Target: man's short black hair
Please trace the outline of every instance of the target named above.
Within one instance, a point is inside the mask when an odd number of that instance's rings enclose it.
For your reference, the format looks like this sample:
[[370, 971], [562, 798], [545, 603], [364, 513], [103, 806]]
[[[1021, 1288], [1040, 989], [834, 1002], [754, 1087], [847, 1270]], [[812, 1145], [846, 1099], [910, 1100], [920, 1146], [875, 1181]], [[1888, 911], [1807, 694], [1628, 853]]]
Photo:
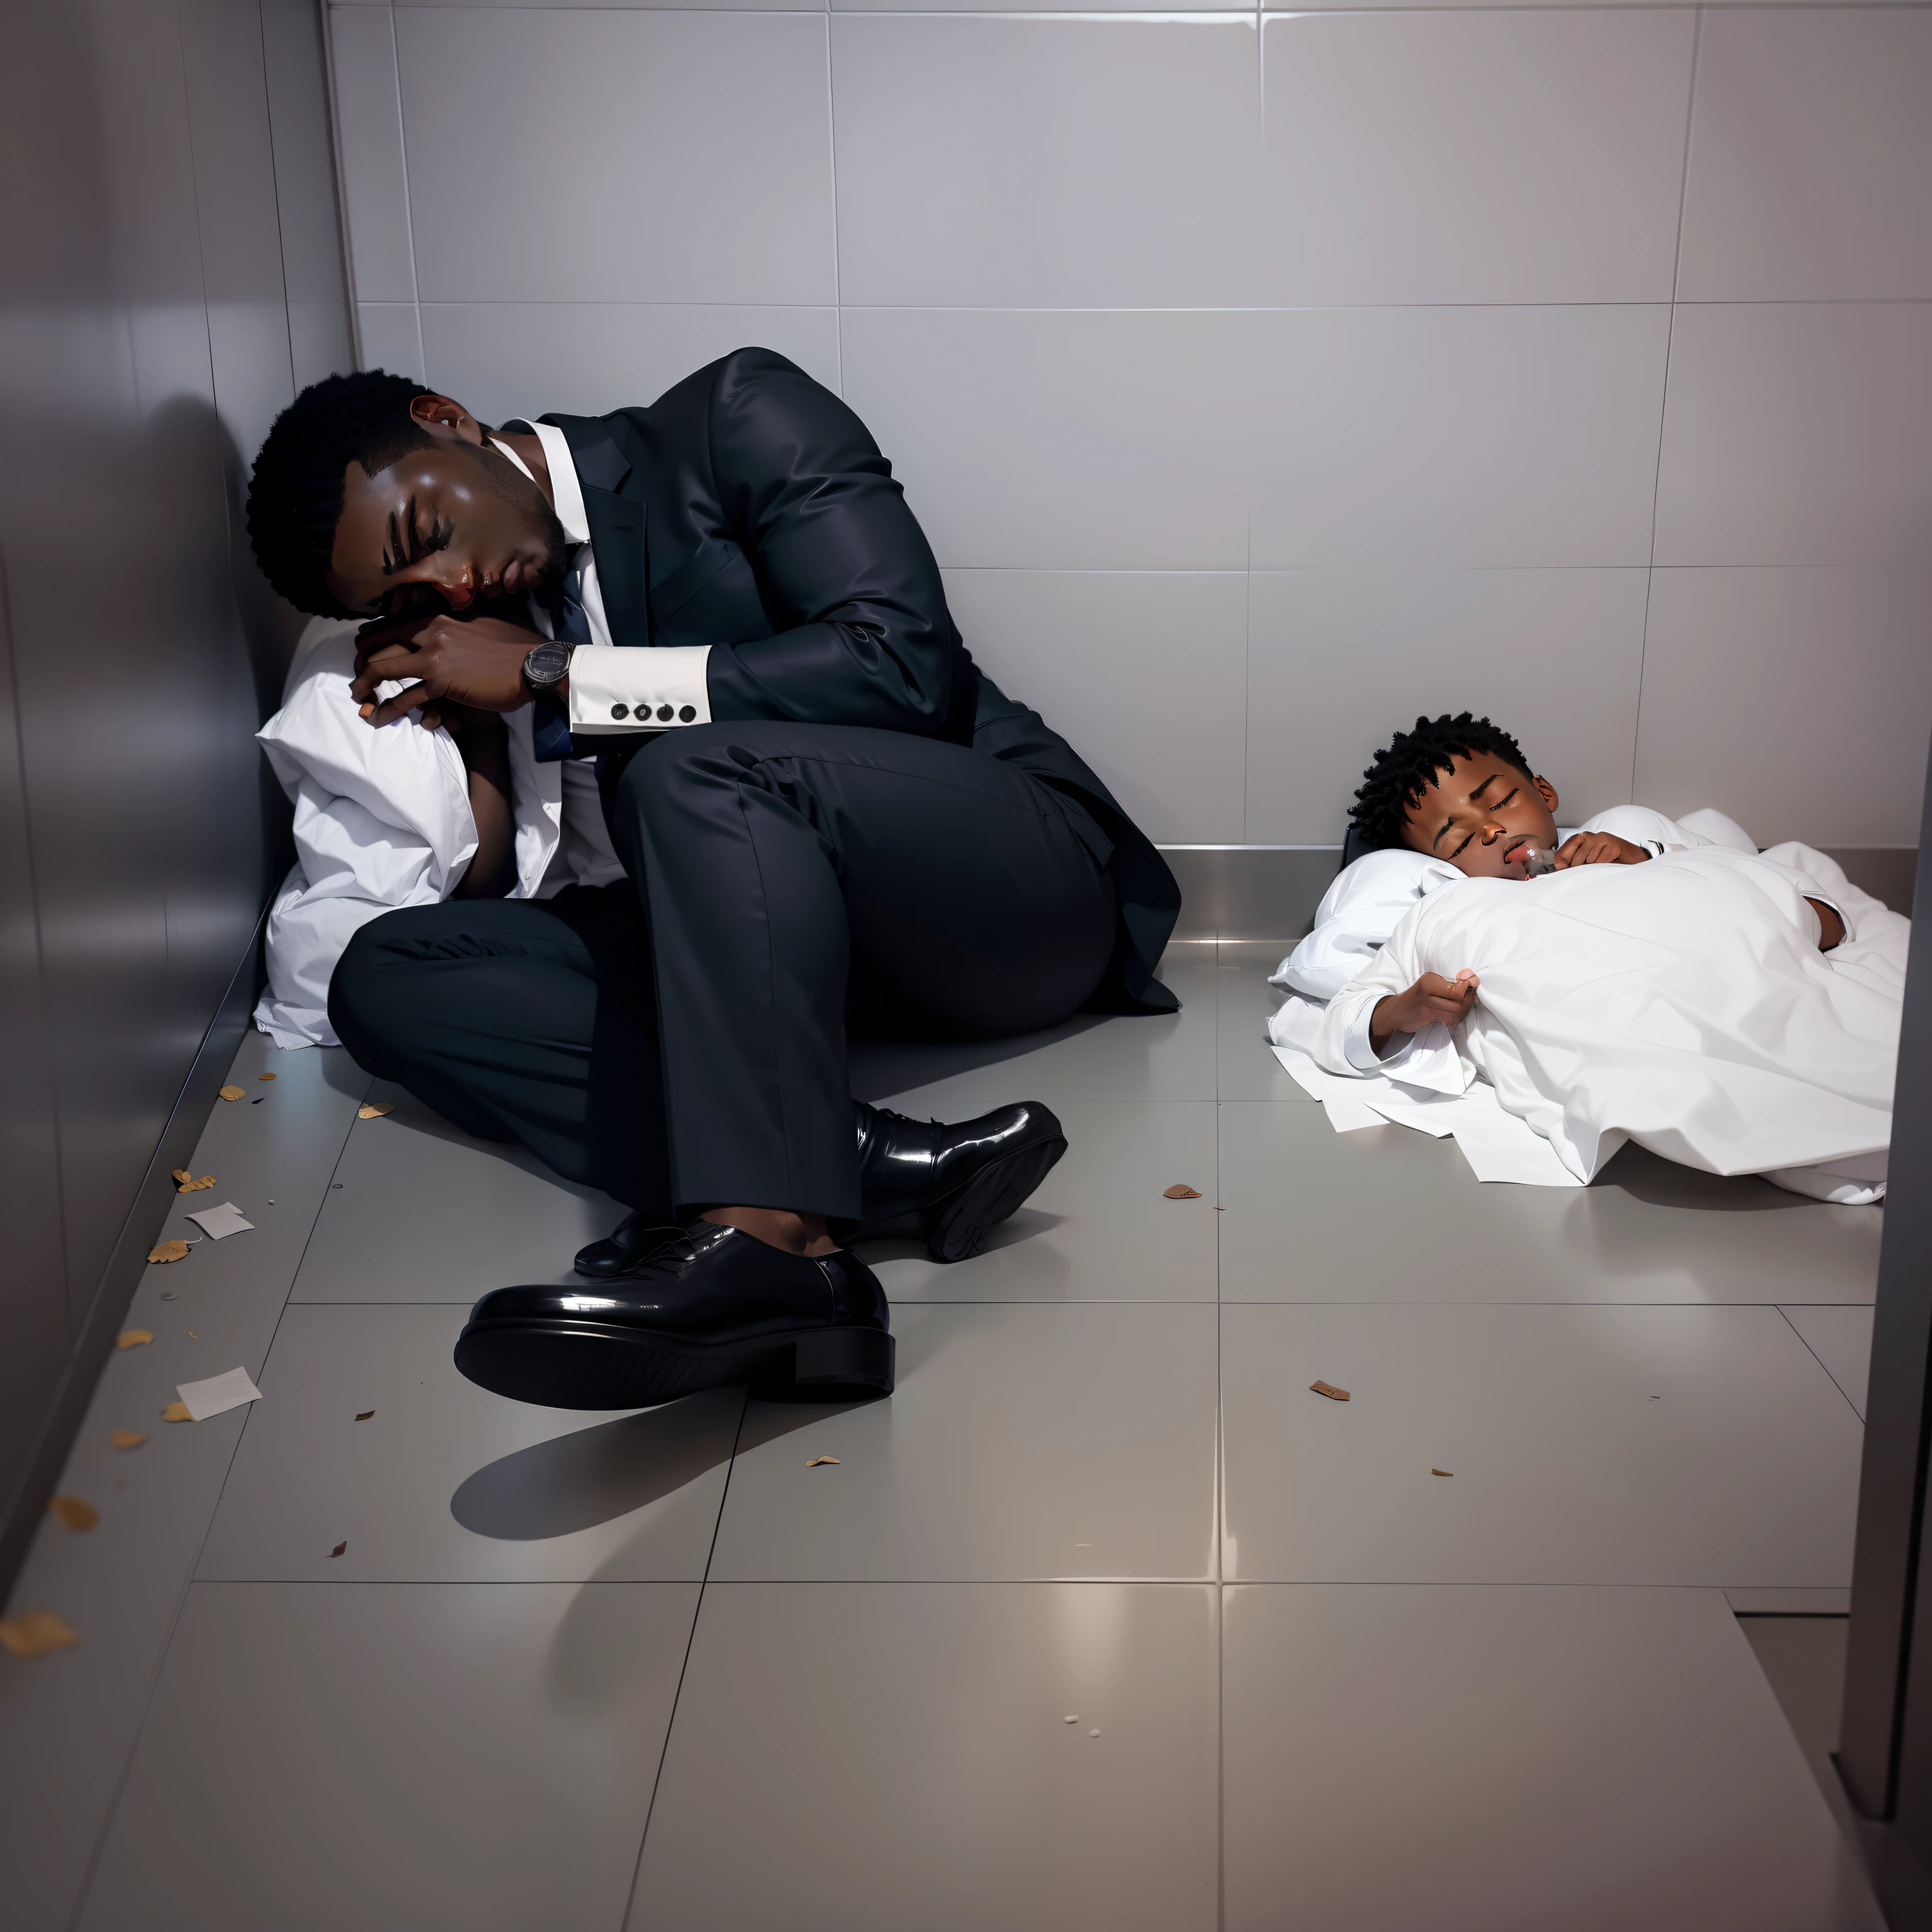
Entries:
[[1504, 759], [1528, 777], [1534, 776], [1516, 740], [1486, 718], [1476, 718], [1466, 711], [1454, 717], [1446, 714], [1433, 719], [1418, 717], [1412, 730], [1398, 734], [1387, 748], [1377, 752], [1357, 794], [1349, 818], [1372, 849], [1403, 845], [1408, 814], [1438, 773], [1449, 772], [1456, 756], [1490, 754]]
[[318, 616], [351, 616], [326, 588], [326, 575], [344, 502], [344, 470], [353, 460], [372, 478], [412, 451], [434, 446], [435, 440], [410, 416], [410, 404], [424, 386], [380, 370], [330, 376], [305, 388], [276, 419], [256, 460], [247, 506], [247, 526], [257, 561], [273, 588], [297, 608]]

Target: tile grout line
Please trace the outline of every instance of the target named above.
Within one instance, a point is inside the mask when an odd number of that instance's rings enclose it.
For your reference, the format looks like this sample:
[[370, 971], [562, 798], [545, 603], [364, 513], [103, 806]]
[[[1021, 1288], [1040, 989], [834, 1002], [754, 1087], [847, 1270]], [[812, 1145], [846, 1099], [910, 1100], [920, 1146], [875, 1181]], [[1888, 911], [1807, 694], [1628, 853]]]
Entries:
[[[1864, 1418], [1858, 1412], [1850, 1394], [1790, 1316], [1787, 1305], [1782, 1304], [1772, 1304], [1787, 1325], [1831, 1381], [1857, 1418], [1862, 1428], [1864, 1426]], [[1866, 1304], [1792, 1304], [1789, 1306], [1859, 1306]]]
[[617, 1932], [626, 1932], [632, 1918], [650, 1822], [666, 1763], [682, 1694], [719, 1534], [751, 1399], [748, 1388], [745, 1394], [710, 1540], [692, 1614], [690, 1628], [660, 1750], [659, 1762], [640, 1831], [630, 1886]]
[[[247, 1419], [236, 1437], [201, 1533], [184, 1570], [142, 1699], [140, 1712], [98, 1828], [68, 1922], [68, 1932], [77, 1932], [152, 1713], [154, 1700], [225, 1490], [226, 1483], [247, 1433]], [[334, 1175], [340, 1168], [357, 1117], [352, 1112], [334, 1157], [302, 1250], [289, 1274], [289, 1286], [262, 1358], [266, 1365], [323, 1209]], [[247, 1034], [235, 1058], [238, 1062], [250, 1040]], [[374, 1078], [365, 1076], [362, 1093], [366, 1096]]]

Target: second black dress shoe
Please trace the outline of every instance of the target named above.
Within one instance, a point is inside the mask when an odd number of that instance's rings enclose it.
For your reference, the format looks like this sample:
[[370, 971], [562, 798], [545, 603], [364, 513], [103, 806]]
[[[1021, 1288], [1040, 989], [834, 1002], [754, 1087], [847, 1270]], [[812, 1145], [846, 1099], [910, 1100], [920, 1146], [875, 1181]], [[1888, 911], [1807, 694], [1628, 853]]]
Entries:
[[766, 1400], [833, 1402], [892, 1393], [895, 1352], [885, 1292], [871, 1270], [848, 1250], [815, 1258], [790, 1254], [736, 1229], [700, 1221], [661, 1244], [626, 1277], [583, 1289], [538, 1285], [496, 1290], [478, 1302], [455, 1346], [455, 1366], [470, 1381], [501, 1395], [550, 1407], [606, 1410], [652, 1405], [704, 1388], [743, 1382]]
[[854, 1239], [866, 1239], [889, 1230], [893, 1223], [914, 1219], [934, 1259], [950, 1263], [979, 1253], [993, 1229], [1013, 1214], [1065, 1153], [1067, 1144], [1058, 1118], [1040, 1102], [1015, 1103], [963, 1123], [923, 1122], [862, 1102], [855, 1102], [864, 1224]]
[[[934, 1259], [950, 1263], [979, 1253], [992, 1232], [1028, 1198], [1065, 1152], [1067, 1145], [1058, 1118], [1040, 1102], [1013, 1103], [964, 1123], [922, 1122], [863, 1102], [854, 1102], [863, 1224], [854, 1239], [874, 1238], [902, 1223], [908, 1233], [916, 1228]], [[615, 1280], [632, 1275], [680, 1230], [658, 1225], [646, 1214], [633, 1213], [606, 1238], [585, 1246], [575, 1256], [575, 1272], [592, 1280]]]

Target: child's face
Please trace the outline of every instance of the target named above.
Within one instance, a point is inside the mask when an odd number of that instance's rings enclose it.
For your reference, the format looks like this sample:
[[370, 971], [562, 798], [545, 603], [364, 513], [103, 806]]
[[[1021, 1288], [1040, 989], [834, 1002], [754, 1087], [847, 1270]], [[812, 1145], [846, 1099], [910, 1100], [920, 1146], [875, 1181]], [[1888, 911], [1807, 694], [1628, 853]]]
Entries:
[[1525, 879], [1525, 859], [1532, 846], [1552, 850], [1556, 842], [1554, 812], [1559, 802], [1556, 792], [1541, 778], [1530, 778], [1498, 756], [1486, 754], [1457, 757], [1450, 771], [1440, 772], [1408, 814], [1405, 841], [1412, 848], [1445, 860], [1470, 876]]

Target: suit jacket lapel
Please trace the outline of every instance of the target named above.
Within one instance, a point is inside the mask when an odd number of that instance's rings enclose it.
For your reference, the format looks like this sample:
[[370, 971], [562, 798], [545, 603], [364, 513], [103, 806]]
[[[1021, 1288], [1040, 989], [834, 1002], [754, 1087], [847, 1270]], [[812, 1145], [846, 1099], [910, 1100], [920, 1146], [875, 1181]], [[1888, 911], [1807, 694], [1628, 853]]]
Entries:
[[648, 590], [647, 522], [642, 501], [618, 494], [632, 467], [629, 460], [601, 419], [551, 415], [544, 418], [562, 429], [570, 445], [584, 502], [586, 518], [596, 560], [598, 584], [614, 644], [647, 646], [652, 641]]

